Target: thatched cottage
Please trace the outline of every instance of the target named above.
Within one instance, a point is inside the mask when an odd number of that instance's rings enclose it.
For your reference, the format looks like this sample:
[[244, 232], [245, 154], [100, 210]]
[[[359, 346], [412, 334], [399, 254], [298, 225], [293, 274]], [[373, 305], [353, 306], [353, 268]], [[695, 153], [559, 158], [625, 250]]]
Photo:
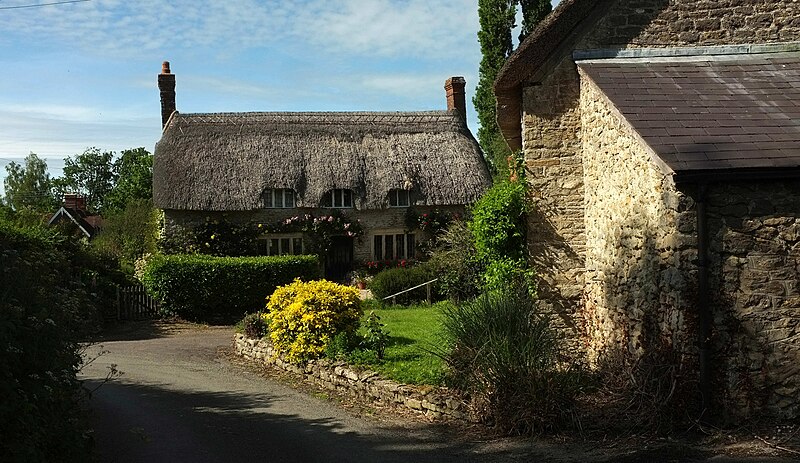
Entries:
[[414, 258], [422, 231], [409, 225], [409, 209], [418, 216], [438, 212], [461, 213], [488, 188], [492, 182], [478, 145], [466, 125], [465, 80], [458, 76], [445, 81], [447, 110], [414, 112], [269, 112], [183, 114], [175, 110], [175, 78], [166, 62], [159, 77], [162, 106], [163, 135], [155, 147], [153, 185], [155, 205], [164, 210], [167, 233], [175, 233], [201, 222], [207, 217], [225, 217], [232, 221], [264, 224], [270, 232], [261, 236], [262, 254], [300, 254], [308, 251], [307, 237], [300, 231], [289, 231], [280, 224], [303, 222], [304, 218], [343, 218], [361, 231], [357, 236], [343, 229], [331, 241], [326, 264], [328, 276], [336, 277], [364, 261]]
[[706, 410], [727, 416], [798, 417], [800, 408], [800, 4], [796, 0], [564, 0], [519, 47], [499, 74], [495, 86], [499, 126], [510, 147], [524, 151], [528, 180], [536, 195], [535, 211], [529, 216], [529, 248], [540, 273], [539, 290], [545, 304], [561, 315], [579, 351], [596, 365], [615, 352], [639, 360], [654, 352], [668, 352], [679, 362], [678, 382], [696, 384]]

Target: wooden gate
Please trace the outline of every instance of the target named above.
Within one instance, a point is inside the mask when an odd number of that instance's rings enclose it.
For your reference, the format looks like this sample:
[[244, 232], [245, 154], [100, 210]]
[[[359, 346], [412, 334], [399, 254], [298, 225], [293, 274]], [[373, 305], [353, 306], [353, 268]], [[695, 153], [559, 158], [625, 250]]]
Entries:
[[141, 320], [157, 318], [158, 314], [158, 305], [157, 301], [150, 297], [142, 285], [133, 285], [124, 287], [117, 287], [117, 320]]

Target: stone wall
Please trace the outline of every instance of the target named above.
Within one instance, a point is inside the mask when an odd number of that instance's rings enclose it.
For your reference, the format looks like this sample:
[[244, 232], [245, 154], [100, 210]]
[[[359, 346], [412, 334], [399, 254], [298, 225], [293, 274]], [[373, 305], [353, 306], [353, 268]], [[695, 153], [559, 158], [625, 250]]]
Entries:
[[734, 415], [749, 415], [756, 412], [784, 418], [800, 416], [800, 181], [765, 181], [713, 185], [708, 191], [712, 290], [714, 297], [714, 341], [725, 405]]
[[234, 338], [234, 347], [237, 354], [255, 363], [260, 363], [274, 366], [301, 376], [308, 381], [328, 389], [386, 406], [411, 410], [432, 419], [454, 419], [464, 421], [473, 421], [464, 402], [454, 394], [443, 388], [421, 387], [400, 384], [380, 377], [374, 372], [353, 369], [344, 363], [325, 360], [312, 361], [302, 367], [287, 362], [278, 355], [267, 340], [250, 339], [242, 334], [236, 334]]
[[787, 42], [800, 40], [800, 2], [793, 0], [618, 0], [580, 48], [647, 47], [686, 46]]
[[580, 320], [575, 316], [580, 303], [584, 280], [583, 273], [585, 244], [584, 227], [584, 194], [580, 131], [579, 90], [575, 65], [567, 59], [540, 85], [524, 88], [523, 145], [527, 178], [533, 195], [533, 208], [527, 219], [529, 253], [538, 277], [538, 292], [545, 309], [556, 313], [566, 329], [574, 334], [582, 332]]
[[695, 219], [691, 198], [677, 190], [671, 176], [662, 170], [651, 152], [593, 82], [585, 77], [581, 88], [582, 140], [587, 148], [584, 153], [585, 188], [587, 192], [585, 214], [587, 238], [585, 304], [582, 312], [586, 323], [586, 345], [590, 360], [595, 361], [606, 352], [620, 350], [640, 356], [648, 349], [667, 347], [694, 356], [695, 333], [687, 326], [687, 320], [694, 318], [692, 286], [696, 280]]

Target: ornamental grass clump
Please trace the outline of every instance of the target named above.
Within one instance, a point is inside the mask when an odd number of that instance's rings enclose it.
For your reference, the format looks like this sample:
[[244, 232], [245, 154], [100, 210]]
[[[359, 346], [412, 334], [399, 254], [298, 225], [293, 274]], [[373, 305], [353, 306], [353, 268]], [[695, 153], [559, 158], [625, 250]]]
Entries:
[[562, 356], [563, 350], [546, 314], [538, 313], [525, 286], [517, 289], [485, 293], [473, 301], [445, 309], [443, 325], [449, 351], [443, 356], [448, 366], [446, 382], [470, 396], [476, 412], [483, 420], [494, 425], [500, 431], [511, 434], [528, 434], [559, 428], [571, 422], [576, 397], [583, 387], [584, 379], [580, 369]]
[[266, 317], [268, 320], [270, 341], [290, 362], [299, 363], [324, 356], [326, 347], [338, 333], [355, 333], [359, 326], [359, 321], [363, 313], [358, 289], [323, 280], [304, 282], [296, 279], [293, 283], [277, 288], [268, 300]]

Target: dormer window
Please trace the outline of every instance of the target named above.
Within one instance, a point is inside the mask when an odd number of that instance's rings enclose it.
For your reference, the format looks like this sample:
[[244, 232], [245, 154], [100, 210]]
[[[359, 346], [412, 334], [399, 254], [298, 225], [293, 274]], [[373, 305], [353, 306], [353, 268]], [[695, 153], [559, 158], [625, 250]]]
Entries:
[[348, 189], [332, 189], [323, 195], [321, 202], [321, 207], [340, 208], [353, 208], [353, 197], [352, 190]]
[[389, 207], [408, 207], [410, 204], [410, 193], [408, 190], [398, 189], [391, 189], [389, 192]]
[[267, 189], [264, 193], [264, 208], [295, 208], [295, 197], [294, 190], [290, 189]]

